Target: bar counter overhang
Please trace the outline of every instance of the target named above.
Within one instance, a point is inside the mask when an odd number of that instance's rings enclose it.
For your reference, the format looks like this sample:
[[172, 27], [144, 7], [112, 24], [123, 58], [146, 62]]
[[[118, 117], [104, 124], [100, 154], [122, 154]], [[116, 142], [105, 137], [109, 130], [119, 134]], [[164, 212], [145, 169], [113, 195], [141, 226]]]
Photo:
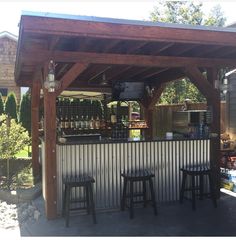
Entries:
[[[15, 68], [15, 80], [18, 86], [31, 87], [32, 160], [34, 177], [40, 176], [39, 152], [39, 110], [43, 105], [44, 119], [44, 166], [43, 172], [45, 207], [47, 219], [55, 219], [61, 206], [61, 176], [66, 173], [81, 172], [91, 170], [96, 179], [96, 202], [98, 207], [118, 207], [120, 192], [120, 172], [123, 167], [141, 166], [148, 166], [156, 172], [155, 187], [158, 201], [170, 201], [178, 199], [179, 179], [179, 168], [182, 164], [194, 162], [210, 161], [216, 172], [216, 177], [219, 171], [217, 164], [219, 159], [220, 143], [220, 91], [217, 87], [218, 73], [221, 67], [236, 68], [236, 28], [223, 28], [204, 26], [196, 26], [113, 19], [43, 13], [36, 13], [24, 12], [21, 17], [19, 28], [19, 37]], [[211, 133], [218, 134], [216, 138], [208, 140], [193, 140], [151, 141], [133, 142], [62, 145], [57, 144], [56, 125], [56, 97], [66, 90], [111, 91], [112, 81], [119, 79], [124, 80], [139, 80], [149, 87], [154, 88], [151, 96], [145, 96], [140, 103], [143, 109], [144, 117], [149, 127], [149, 133], [145, 139], [152, 137], [153, 110], [168, 82], [181, 79], [185, 77], [189, 78], [205, 97], [207, 101], [207, 105], [211, 107], [212, 115]], [[43, 86], [48, 74], [48, 65], [51, 59], [56, 63], [56, 79], [62, 85], [54, 92], [50, 92]], [[109, 80], [106, 86], [100, 84], [101, 76], [105, 71]], [[40, 89], [43, 89], [43, 98], [40, 97]]]

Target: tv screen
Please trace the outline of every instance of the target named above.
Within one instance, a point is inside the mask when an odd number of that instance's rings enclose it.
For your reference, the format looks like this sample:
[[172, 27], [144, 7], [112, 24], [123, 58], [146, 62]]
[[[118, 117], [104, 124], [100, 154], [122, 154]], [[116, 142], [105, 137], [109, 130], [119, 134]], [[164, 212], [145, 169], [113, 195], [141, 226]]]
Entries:
[[125, 81], [117, 81], [113, 83], [112, 88], [112, 98], [115, 102], [115, 100], [119, 101], [120, 100], [128, 100], [133, 101], [142, 99], [144, 94], [144, 83], [142, 82], [137, 82], [129, 81], [131, 82]]

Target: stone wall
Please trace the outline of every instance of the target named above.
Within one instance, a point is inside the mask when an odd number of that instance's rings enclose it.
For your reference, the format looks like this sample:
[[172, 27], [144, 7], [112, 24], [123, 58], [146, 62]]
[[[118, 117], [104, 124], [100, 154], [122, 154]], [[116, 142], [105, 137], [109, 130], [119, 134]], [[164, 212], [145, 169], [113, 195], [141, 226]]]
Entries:
[[0, 38], [0, 88], [8, 88], [8, 92], [12, 91], [15, 92], [18, 103], [19, 105], [20, 97], [20, 87], [17, 87], [14, 78], [14, 72], [16, 55], [17, 45], [17, 41], [14, 40], [5, 36]]

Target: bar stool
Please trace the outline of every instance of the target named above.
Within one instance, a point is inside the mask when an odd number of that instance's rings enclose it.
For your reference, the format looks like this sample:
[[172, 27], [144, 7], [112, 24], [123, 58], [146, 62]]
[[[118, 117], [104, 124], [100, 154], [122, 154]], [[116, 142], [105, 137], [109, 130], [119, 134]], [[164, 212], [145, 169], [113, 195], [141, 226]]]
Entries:
[[[200, 197], [200, 200], [202, 200], [204, 196], [208, 196], [209, 194], [213, 202], [214, 207], [217, 207], [216, 198], [213, 185], [212, 172], [208, 165], [199, 165], [197, 166], [190, 166], [185, 168], [181, 168], [182, 174], [183, 172], [183, 177], [182, 184], [180, 192], [180, 203], [183, 203], [184, 195], [185, 191], [191, 191], [191, 195], [192, 207], [193, 210], [196, 210], [196, 195]], [[204, 193], [204, 177], [208, 177], [210, 192], [211, 193]], [[186, 188], [186, 182], [188, 175], [191, 179], [191, 183], [190, 187]], [[195, 179], [195, 178], [199, 177], [200, 182], [200, 186], [196, 186]], [[195, 191], [199, 191], [201, 193], [196, 194]]]
[[[124, 178], [124, 182], [123, 193], [121, 201], [121, 210], [124, 211], [126, 203], [126, 201], [129, 197], [129, 210], [130, 218], [131, 220], [134, 216], [133, 208], [135, 203], [143, 203], [144, 207], [146, 207], [147, 203], [151, 201], [154, 209], [154, 214], [157, 215], [157, 211], [154, 191], [152, 178], [156, 175], [146, 170], [134, 170], [136, 171], [131, 171], [126, 173], [122, 173], [120, 176]], [[134, 183], [136, 182], [142, 182], [142, 192], [140, 193], [134, 193]], [[151, 195], [151, 200], [149, 200], [147, 199], [146, 182], [149, 182], [150, 191]], [[140, 197], [140, 196], [144, 199], [140, 201], [134, 201], [134, 197]], [[130, 194], [127, 194], [127, 188], [129, 184], [130, 190]]]
[[[90, 214], [90, 212], [92, 213], [93, 221], [95, 224], [96, 222], [95, 207], [93, 197], [93, 191], [92, 184], [95, 183], [95, 179], [93, 177], [86, 175], [79, 175], [77, 176], [68, 176], [63, 179], [64, 190], [63, 201], [63, 216], [65, 216], [66, 222], [66, 228], [67, 226], [68, 228], [69, 224], [70, 211], [75, 210], [87, 209], [87, 213]], [[75, 187], [80, 187], [84, 188], [85, 198], [77, 199], [72, 199], [71, 192], [72, 192], [72, 188], [77, 188]], [[73, 203], [85, 203], [85, 207], [79, 207], [73, 208], [72, 209], [70, 205]]]

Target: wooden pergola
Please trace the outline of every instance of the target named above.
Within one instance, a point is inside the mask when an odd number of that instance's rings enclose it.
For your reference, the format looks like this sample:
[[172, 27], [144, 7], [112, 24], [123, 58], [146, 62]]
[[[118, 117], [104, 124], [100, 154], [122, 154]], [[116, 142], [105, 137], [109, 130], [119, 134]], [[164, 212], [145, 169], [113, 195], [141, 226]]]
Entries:
[[[31, 88], [32, 102], [32, 150], [33, 170], [36, 177], [39, 173], [39, 122], [40, 88], [44, 89], [43, 103], [44, 107], [45, 170], [45, 206], [48, 219], [56, 218], [57, 177], [56, 148], [56, 97], [64, 90], [84, 90], [104, 92], [111, 91], [112, 80], [130, 80], [141, 81], [155, 88], [153, 98], [147, 97], [141, 102], [145, 116], [150, 128], [152, 124], [152, 111], [167, 83], [187, 76], [191, 80], [207, 99], [208, 105], [212, 107], [213, 117], [211, 132], [220, 134], [220, 91], [214, 87], [220, 67], [236, 67], [236, 28], [221, 28], [183, 25], [114, 19], [41, 13], [24, 12], [21, 17], [15, 71], [15, 80], [18, 85]], [[56, 79], [61, 82], [61, 87], [53, 93], [49, 93], [44, 87], [43, 83], [48, 73], [48, 64], [50, 60], [54, 60], [56, 64]], [[101, 76], [105, 72], [107, 84], [101, 83]], [[219, 141], [215, 147], [219, 150]]]

